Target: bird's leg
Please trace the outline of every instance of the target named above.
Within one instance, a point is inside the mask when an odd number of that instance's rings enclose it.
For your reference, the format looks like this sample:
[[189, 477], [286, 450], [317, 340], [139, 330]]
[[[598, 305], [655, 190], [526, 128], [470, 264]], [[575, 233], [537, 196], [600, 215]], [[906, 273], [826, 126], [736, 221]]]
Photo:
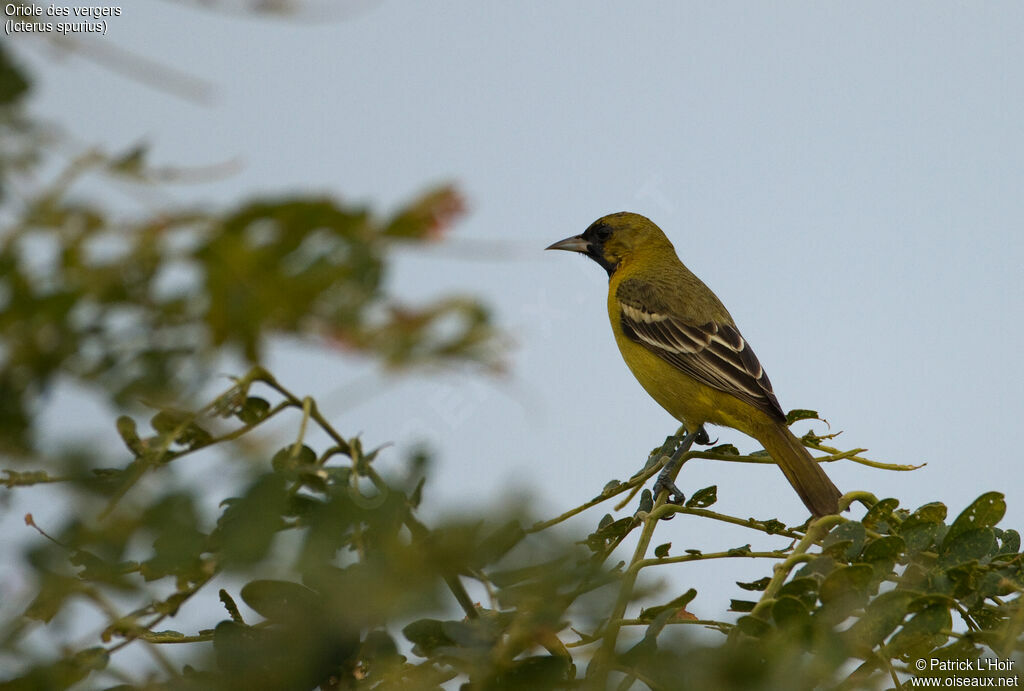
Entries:
[[674, 477], [678, 472], [682, 462], [682, 456], [691, 448], [694, 443], [705, 445], [710, 444], [710, 439], [704, 427], [700, 426], [693, 432], [689, 432], [680, 439], [675, 450], [656, 480], [652, 492], [656, 498], [662, 490], [668, 490], [668, 504], [682, 505], [686, 497], [674, 483]]

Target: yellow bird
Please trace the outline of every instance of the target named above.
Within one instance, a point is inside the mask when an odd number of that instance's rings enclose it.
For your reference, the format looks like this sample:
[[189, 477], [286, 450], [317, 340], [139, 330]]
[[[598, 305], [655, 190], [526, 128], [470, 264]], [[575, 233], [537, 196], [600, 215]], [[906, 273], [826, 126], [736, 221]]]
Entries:
[[624, 360], [645, 390], [695, 436], [705, 423], [732, 427], [758, 440], [771, 455], [814, 517], [837, 513], [840, 492], [786, 424], [786, 418], [763, 368], [718, 297], [678, 259], [673, 246], [661, 229], [646, 217], [624, 211], [598, 219], [583, 234], [557, 242], [547, 248], [583, 253], [609, 272], [608, 311], [614, 336]]

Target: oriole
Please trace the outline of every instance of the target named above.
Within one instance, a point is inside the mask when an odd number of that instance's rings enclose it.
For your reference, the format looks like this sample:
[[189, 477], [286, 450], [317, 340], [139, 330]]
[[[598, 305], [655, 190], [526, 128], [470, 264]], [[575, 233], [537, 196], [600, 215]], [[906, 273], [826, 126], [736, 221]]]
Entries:
[[840, 493], [802, 443], [788, 430], [785, 416], [766, 373], [719, 298], [679, 260], [673, 246], [658, 226], [642, 215], [624, 212], [599, 218], [581, 235], [568, 238], [546, 248], [582, 252], [607, 270], [609, 276], [608, 311], [614, 336], [623, 358], [638, 381], [657, 402], [693, 433], [707, 423], [734, 428], [758, 440], [774, 459], [814, 517], [836, 513]]

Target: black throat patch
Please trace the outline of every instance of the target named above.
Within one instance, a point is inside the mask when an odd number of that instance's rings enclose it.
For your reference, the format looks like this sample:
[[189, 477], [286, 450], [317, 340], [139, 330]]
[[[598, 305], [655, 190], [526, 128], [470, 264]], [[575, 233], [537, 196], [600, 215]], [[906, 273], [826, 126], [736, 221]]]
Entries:
[[612, 262], [606, 258], [604, 251], [604, 243], [610, 236], [612, 232], [612, 228], [606, 223], [600, 220], [590, 225], [582, 236], [588, 243], [588, 248], [586, 255], [596, 262], [606, 270], [610, 278], [618, 266], [618, 262]]

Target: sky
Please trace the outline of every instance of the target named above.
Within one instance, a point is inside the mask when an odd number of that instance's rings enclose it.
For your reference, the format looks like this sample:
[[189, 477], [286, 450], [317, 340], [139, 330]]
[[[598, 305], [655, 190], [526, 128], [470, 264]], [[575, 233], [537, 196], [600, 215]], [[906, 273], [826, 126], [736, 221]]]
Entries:
[[[1006, 526], [1024, 527], [1020, 441], [1024, 238], [1023, 4], [998, 2], [682, 3], [310, 2], [292, 18], [256, 17], [169, 1], [132, 0], [97, 41], [103, 50], [127, 51], [182, 73], [199, 100], [148, 87], [80, 54], [57, 55], [28, 38], [14, 46], [37, 78], [32, 110], [66, 129], [79, 142], [119, 150], [147, 141], [155, 164], [181, 167], [229, 164], [235, 172], [211, 183], [160, 190], [166, 202], [221, 207], [258, 194], [328, 192], [387, 211], [437, 182], [455, 182], [470, 209], [445, 244], [397, 257], [389, 281], [411, 303], [451, 292], [476, 294], [491, 305], [511, 344], [508, 375], [493, 378], [461, 373], [390, 380], [372, 395], [374, 366], [286, 342], [270, 351], [268, 366], [291, 390], [316, 397], [344, 434], [360, 433], [369, 445], [395, 441], [379, 462], [399, 469], [407, 450], [423, 442], [436, 452], [435, 474], [426, 489], [427, 515], [522, 500], [540, 517], [552, 516], [595, 496], [609, 479], [626, 479], [677, 425], [635, 382], [616, 351], [605, 311], [607, 276], [596, 264], [543, 248], [615, 210], [643, 213], [662, 226], [685, 263], [721, 297], [762, 362], [784, 409], [811, 408], [827, 418], [841, 448], [865, 447], [873, 460], [928, 465], [908, 474], [839, 462], [826, 467], [838, 487], [900, 498], [907, 508], [942, 500], [954, 515], [985, 490], [1009, 492]], [[721, 512], [800, 523], [807, 514], [777, 468], [694, 460], [680, 475], [684, 492], [717, 483]], [[784, 543], [680, 516], [655, 534], [682, 548], [783, 547]], [[700, 616], [720, 616], [736, 589], [701, 563], [671, 576], [703, 593], [690, 609]], [[93, 410], [72, 394], [54, 406], [70, 429], [96, 430]], [[712, 436], [750, 452], [758, 444], [729, 429], [712, 429]], [[764, 564], [730, 565], [730, 580], [756, 579]], [[593, 509], [576, 526], [591, 529], [608, 508]]]

